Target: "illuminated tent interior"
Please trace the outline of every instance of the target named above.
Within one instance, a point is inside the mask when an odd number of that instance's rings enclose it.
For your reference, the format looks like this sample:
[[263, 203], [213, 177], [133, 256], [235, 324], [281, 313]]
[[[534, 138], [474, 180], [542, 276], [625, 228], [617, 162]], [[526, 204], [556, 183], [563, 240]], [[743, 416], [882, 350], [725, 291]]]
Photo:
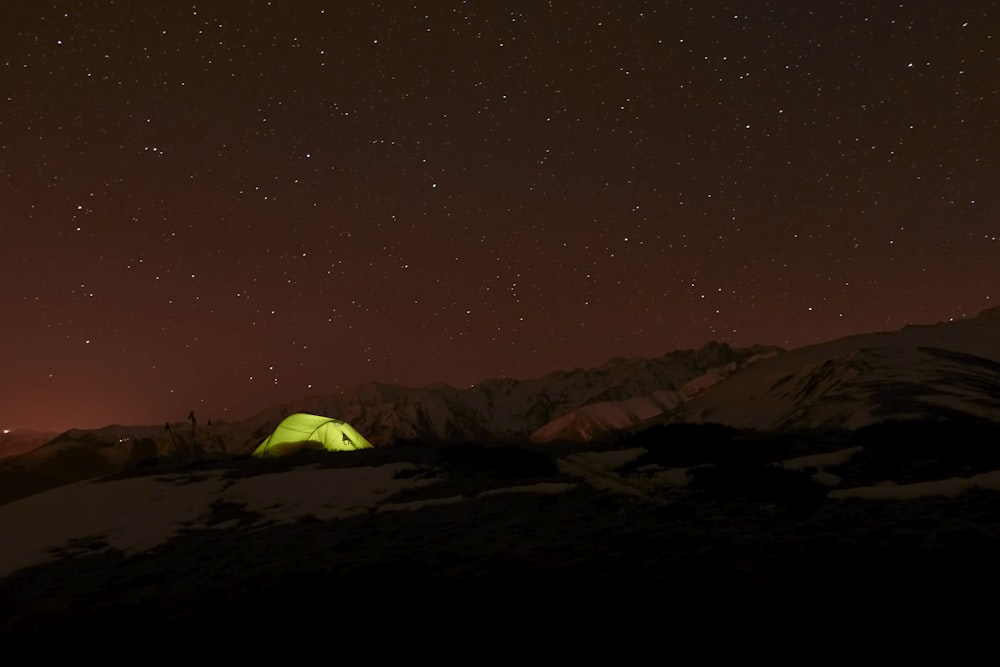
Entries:
[[374, 447], [370, 442], [349, 424], [343, 421], [323, 416], [304, 413], [296, 413], [285, 418], [265, 440], [253, 451], [253, 456], [260, 458], [285, 455], [305, 449], [336, 451], [349, 451]]

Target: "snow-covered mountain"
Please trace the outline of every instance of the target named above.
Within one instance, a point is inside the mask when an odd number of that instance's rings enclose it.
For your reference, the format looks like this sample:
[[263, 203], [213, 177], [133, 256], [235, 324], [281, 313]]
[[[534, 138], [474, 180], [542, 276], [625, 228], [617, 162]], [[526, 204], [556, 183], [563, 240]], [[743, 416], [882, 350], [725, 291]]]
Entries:
[[246, 448], [254, 447], [287, 413], [306, 412], [335, 416], [352, 424], [377, 446], [411, 440], [439, 442], [467, 442], [587, 440], [654, 416], [672, 408], [740, 368], [779, 352], [781, 348], [762, 346], [735, 349], [723, 343], [710, 343], [698, 350], [675, 351], [658, 358], [613, 359], [598, 368], [561, 371], [531, 380], [491, 379], [464, 390], [443, 384], [411, 389], [382, 383], [368, 383], [342, 394], [310, 398], [256, 416], [254, 420], [260, 424]]
[[898, 331], [853, 336], [783, 353], [757, 363], [715, 385], [664, 416], [666, 422], [709, 422], [763, 430], [831, 427], [852, 429], [888, 419], [965, 415], [1000, 421], [1000, 308], [992, 308], [972, 318], [924, 326], [908, 326]]
[[967, 415], [1000, 422], [1000, 307], [969, 319], [844, 338], [787, 352], [763, 346], [736, 349], [714, 342], [698, 350], [675, 351], [658, 358], [613, 359], [598, 368], [561, 371], [533, 380], [495, 379], [464, 389], [441, 384], [414, 388], [371, 382], [340, 394], [308, 398], [269, 410], [237, 422], [194, 425], [182, 422], [165, 426], [111, 426], [100, 429], [67, 431], [36, 449], [0, 460], [0, 503], [90, 476], [104, 475], [155, 459], [192, 460], [250, 453], [284, 417], [295, 412], [310, 412], [346, 419], [378, 447], [413, 441], [432, 443], [590, 441], [624, 429], [640, 429], [658, 422], [713, 422], [736, 427], [769, 430], [831, 427], [853, 429], [888, 419]]
[[[736, 371], [760, 360], [779, 353], [780, 348], [755, 348], [751, 350], [735, 351], [722, 344], [712, 344], [699, 351], [703, 354], [692, 369], [705, 366], [706, 361], [712, 364], [710, 368], [677, 386], [674, 384], [657, 389], [651, 393], [614, 400], [606, 400], [590, 403], [555, 418], [532, 433], [530, 439], [535, 442], [547, 442], [556, 440], [573, 441], [589, 441], [613, 431], [620, 430], [655, 417], [682, 404]], [[690, 377], [691, 372], [679, 372], [678, 377]]]
[[0, 503], [73, 481], [112, 473], [155, 459], [192, 460], [252, 452], [285, 416], [297, 412], [311, 412], [347, 420], [378, 447], [409, 441], [446, 443], [522, 441], [587, 440], [659, 414], [744, 365], [780, 352], [780, 348], [759, 346], [736, 350], [722, 343], [711, 343], [698, 350], [675, 351], [658, 358], [613, 359], [598, 368], [561, 371], [533, 380], [493, 379], [465, 389], [439, 384], [414, 389], [372, 381], [340, 394], [313, 397], [268, 410], [241, 421], [196, 425], [184, 422], [152, 426], [109, 426], [98, 429], [66, 431], [34, 450], [0, 461]]

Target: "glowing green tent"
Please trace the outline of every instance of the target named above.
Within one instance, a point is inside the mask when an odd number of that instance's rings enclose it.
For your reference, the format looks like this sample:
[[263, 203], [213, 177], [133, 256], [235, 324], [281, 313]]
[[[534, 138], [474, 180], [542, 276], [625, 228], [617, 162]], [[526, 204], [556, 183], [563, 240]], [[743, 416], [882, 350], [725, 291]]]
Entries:
[[287, 417], [275, 428], [274, 432], [259, 445], [253, 453], [255, 457], [281, 456], [305, 449], [312, 449], [334, 451], [346, 451], [369, 448], [374, 446], [348, 423], [333, 418], [303, 413], [296, 413]]

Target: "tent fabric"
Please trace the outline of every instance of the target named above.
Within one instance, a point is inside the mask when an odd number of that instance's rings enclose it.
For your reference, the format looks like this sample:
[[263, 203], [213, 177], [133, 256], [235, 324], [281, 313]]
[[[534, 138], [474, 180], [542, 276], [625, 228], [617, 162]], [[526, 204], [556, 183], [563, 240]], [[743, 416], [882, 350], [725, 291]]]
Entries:
[[254, 451], [252, 455], [259, 458], [285, 455], [304, 449], [324, 449], [328, 451], [348, 451], [374, 447], [371, 443], [347, 422], [323, 416], [304, 413], [296, 413], [285, 418], [275, 429]]

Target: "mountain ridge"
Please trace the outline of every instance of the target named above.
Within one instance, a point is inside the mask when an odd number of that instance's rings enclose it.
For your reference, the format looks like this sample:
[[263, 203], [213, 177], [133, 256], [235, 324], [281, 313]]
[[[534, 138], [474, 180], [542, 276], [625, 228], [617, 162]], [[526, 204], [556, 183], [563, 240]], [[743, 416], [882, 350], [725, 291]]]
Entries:
[[190, 461], [247, 455], [290, 413], [311, 412], [347, 420], [378, 447], [409, 443], [544, 443], [612, 439], [666, 422], [717, 423], [736, 428], [763, 430], [856, 429], [882, 420], [966, 416], [1000, 422], [1000, 308], [991, 308], [972, 318], [850, 336], [792, 350], [763, 345], [734, 348], [720, 341], [655, 357], [613, 357], [598, 367], [556, 371], [533, 379], [490, 378], [464, 389], [440, 383], [413, 389], [379, 381], [361, 383], [344, 392], [309, 397], [265, 410], [240, 421], [197, 424], [180, 421], [161, 426], [110, 426], [100, 429], [71, 429], [26, 452], [0, 459], [0, 503], [61, 484], [160, 460]]
[[442, 384], [411, 388], [376, 382], [363, 383], [343, 393], [310, 397], [255, 415], [252, 420], [271, 423], [296, 411], [333, 415], [351, 423], [376, 444], [423, 439], [444, 442], [465, 440], [502, 441], [527, 439], [554, 419], [591, 404], [635, 399], [666, 391], [676, 392], [674, 404], [683, 399], [682, 389], [696, 378], [710, 385], [707, 374], [714, 371], [718, 380], [748, 363], [781, 351], [777, 346], [756, 345], [744, 348], [732, 348], [727, 343], [711, 342], [698, 349], [679, 350], [654, 358], [633, 357], [629, 359], [613, 358], [596, 368], [561, 370], [534, 379], [490, 378], [464, 389]]
[[908, 325], [896, 331], [854, 335], [788, 351], [748, 368], [664, 415], [662, 421], [719, 423], [734, 427], [764, 430], [835, 427], [856, 428], [888, 418], [903, 418], [955, 411], [990, 420], [1000, 419], [1000, 308], [991, 308], [974, 317], [928, 325]]

